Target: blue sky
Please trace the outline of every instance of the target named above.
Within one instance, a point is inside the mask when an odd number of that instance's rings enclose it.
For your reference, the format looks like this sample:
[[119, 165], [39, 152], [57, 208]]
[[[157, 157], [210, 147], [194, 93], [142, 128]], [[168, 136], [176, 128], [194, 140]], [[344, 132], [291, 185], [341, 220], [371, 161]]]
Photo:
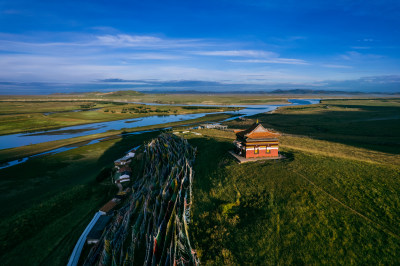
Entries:
[[122, 88], [151, 89], [155, 88], [213, 90], [262, 90], [299, 88], [396, 92], [400, 91], [400, 1], [389, 0], [373, 1], [288, 1], [240, 1], [236, 0], [192, 1], [52, 1], [0, 0], [0, 93], [47, 93], [74, 90], [86, 90]]

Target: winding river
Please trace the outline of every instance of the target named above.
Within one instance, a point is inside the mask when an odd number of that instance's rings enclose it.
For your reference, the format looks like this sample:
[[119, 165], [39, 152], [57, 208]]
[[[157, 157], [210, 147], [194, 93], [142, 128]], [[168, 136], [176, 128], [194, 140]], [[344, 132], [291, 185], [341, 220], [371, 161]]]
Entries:
[[[0, 149], [6, 149], [52, 141], [84, 136], [106, 132], [110, 130], [119, 130], [154, 125], [159, 125], [173, 122], [190, 120], [199, 118], [209, 114], [222, 113], [220, 112], [213, 112], [211, 113], [185, 114], [179, 115], [150, 116], [146, 117], [111, 121], [74, 126], [65, 127], [57, 129], [44, 131], [39, 131], [31, 133], [20, 133], [0, 136]], [[289, 99], [290, 104], [272, 105], [232, 105], [232, 107], [243, 107], [244, 109], [237, 111], [228, 111], [223, 113], [233, 114], [234, 116], [223, 121], [231, 120], [241, 116], [248, 116], [273, 111], [279, 107], [291, 105], [303, 105], [316, 104], [321, 101], [317, 99]], [[64, 147], [27, 157], [17, 160], [4, 163], [0, 165], [0, 169], [24, 162], [30, 158], [49, 154], [53, 154], [76, 148], [69, 145], [69, 147]], [[87, 145], [94, 144], [102, 139], [97, 139], [85, 144]], [[150, 131], [139, 131], [128, 134], [139, 134]], [[143, 103], [141, 104], [154, 105], [153, 103]], [[204, 106], [196, 104], [192, 106]]]

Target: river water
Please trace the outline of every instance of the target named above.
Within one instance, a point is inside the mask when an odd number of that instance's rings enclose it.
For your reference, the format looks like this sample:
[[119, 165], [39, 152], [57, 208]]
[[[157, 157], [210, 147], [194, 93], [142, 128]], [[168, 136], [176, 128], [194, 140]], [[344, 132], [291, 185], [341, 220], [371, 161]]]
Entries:
[[[31, 133], [23, 133], [6, 135], [0, 136], [0, 150], [5, 149], [12, 148], [51, 141], [59, 140], [102, 133], [112, 130], [120, 130], [146, 126], [155, 125], [159, 125], [173, 122], [190, 120], [199, 118], [209, 114], [215, 114], [216, 112], [211, 113], [186, 114], [182, 115], [161, 115], [138, 118], [120, 120], [65, 127], [57, 129], [44, 131], [39, 131]], [[232, 107], [243, 107], [244, 109], [237, 111], [229, 111], [224, 113], [234, 114], [234, 116], [223, 121], [231, 120], [241, 116], [249, 116], [272, 111], [279, 107], [291, 105], [302, 105], [317, 104], [321, 100], [313, 99], [289, 99], [290, 104], [272, 105], [232, 105]], [[17, 160], [0, 165], [0, 169], [24, 162], [30, 158], [41, 155], [59, 153], [76, 147], [61, 148]], [[131, 134], [140, 134], [148, 131], [132, 132]], [[89, 142], [87, 145], [100, 141], [100, 139]], [[155, 105], [152, 103], [145, 103], [149, 105]], [[204, 106], [202, 105], [192, 105], [195, 106]]]

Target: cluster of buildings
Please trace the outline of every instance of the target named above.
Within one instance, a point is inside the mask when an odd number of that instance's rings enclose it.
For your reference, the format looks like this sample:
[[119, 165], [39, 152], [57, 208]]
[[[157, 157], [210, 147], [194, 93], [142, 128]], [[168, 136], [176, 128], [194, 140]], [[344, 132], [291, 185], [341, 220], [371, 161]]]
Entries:
[[[132, 169], [128, 165], [132, 162], [131, 161], [135, 156], [135, 152], [138, 147], [136, 147], [127, 153], [126, 155], [119, 159], [114, 161], [114, 167], [115, 165], [116, 172], [113, 179], [114, 183], [118, 185], [119, 184], [130, 181], [131, 173], [132, 175]], [[119, 185], [120, 190], [121, 192], [121, 188]]]
[[101, 236], [104, 229], [110, 221], [112, 216], [111, 215], [119, 203], [124, 200], [131, 190], [127, 183], [124, 187], [122, 183], [129, 182], [133, 170], [129, 166], [131, 160], [135, 157], [135, 153], [136, 149], [133, 149], [124, 156], [118, 160], [114, 161], [115, 171], [116, 169], [113, 179], [114, 183], [118, 186], [119, 192], [108, 202], [99, 209], [101, 215], [89, 233], [87, 237], [87, 244], [94, 244], [98, 242]]
[[200, 124], [199, 126], [192, 128], [195, 129], [212, 129], [227, 130], [227, 126], [226, 125], [222, 125], [219, 123], [207, 123], [205, 124]]
[[73, 266], [78, 264], [80, 255], [86, 243], [89, 245], [98, 243], [104, 230], [111, 221], [115, 209], [128, 195], [131, 191], [129, 183], [132, 172], [132, 170], [129, 165], [135, 156], [135, 152], [138, 147], [137, 147], [129, 151], [125, 156], [113, 162], [116, 170], [112, 181], [118, 186], [119, 192], [109, 201], [101, 207], [97, 213], [96, 213], [76, 244], [67, 266]]
[[130, 163], [132, 158], [134, 158], [135, 154], [135, 149], [132, 149], [134, 150], [128, 152], [126, 155], [119, 159], [118, 159], [115, 161], [114, 162], [115, 167], [118, 167], [126, 165]]

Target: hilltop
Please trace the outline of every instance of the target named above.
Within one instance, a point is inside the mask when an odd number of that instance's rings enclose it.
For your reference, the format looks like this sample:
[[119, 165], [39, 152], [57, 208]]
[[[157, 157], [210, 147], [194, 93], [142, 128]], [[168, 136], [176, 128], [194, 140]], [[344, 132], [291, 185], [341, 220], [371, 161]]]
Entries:
[[98, 91], [88, 92], [81, 92], [61, 93], [54, 93], [49, 95], [52, 96], [71, 96], [76, 95], [90, 97], [98, 97], [96, 96], [105, 97], [122, 97], [141, 96], [145, 94], [134, 90], [119, 90], [121, 91], [102, 92]]
[[96, 96], [115, 97], [124, 97], [141, 96], [145, 94], [143, 93], [132, 90], [123, 90], [119, 91], [116, 91], [103, 93], [99, 92], [91, 93], [86, 93], [86, 95], [92, 95], [94, 94]]

